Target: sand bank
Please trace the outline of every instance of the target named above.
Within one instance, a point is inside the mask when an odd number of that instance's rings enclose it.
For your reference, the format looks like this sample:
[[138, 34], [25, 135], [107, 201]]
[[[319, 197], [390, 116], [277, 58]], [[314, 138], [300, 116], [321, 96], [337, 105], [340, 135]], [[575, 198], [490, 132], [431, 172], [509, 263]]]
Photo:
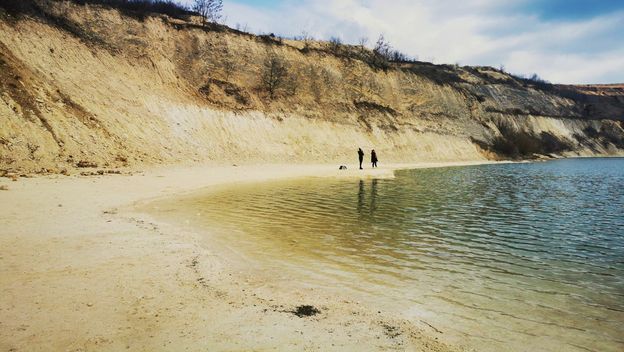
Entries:
[[[132, 210], [132, 206], [152, 199], [172, 196], [211, 186], [307, 176], [330, 177], [392, 177], [395, 169], [474, 164], [460, 163], [395, 165], [361, 171], [351, 164], [348, 171], [339, 171], [335, 165], [289, 165], [169, 167], [126, 175], [21, 178], [16, 182], [0, 178], [0, 185], [9, 188], [0, 192], [0, 351], [169, 350], [396, 350], [454, 351], [461, 349], [443, 344], [444, 334], [422, 321], [408, 321], [359, 303], [351, 297], [324, 291], [315, 286], [293, 287], [260, 274], [262, 268], [247, 268], [226, 252], [200, 241], [195, 233], [153, 220], [149, 216]], [[291, 313], [297, 306], [311, 304], [320, 309], [321, 314], [302, 318]]]

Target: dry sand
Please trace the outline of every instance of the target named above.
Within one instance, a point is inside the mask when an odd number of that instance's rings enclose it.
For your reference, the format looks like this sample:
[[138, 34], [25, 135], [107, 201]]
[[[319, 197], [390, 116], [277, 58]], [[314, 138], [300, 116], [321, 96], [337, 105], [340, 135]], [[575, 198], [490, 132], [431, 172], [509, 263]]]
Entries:
[[[407, 321], [397, 316], [390, 316], [340, 293], [325, 291], [313, 285], [299, 288], [274, 279], [271, 273], [249, 267], [226, 251], [208, 244], [196, 234], [152, 219], [133, 210], [133, 206], [155, 198], [168, 197], [210, 186], [306, 176], [377, 177], [392, 177], [394, 169], [471, 164], [465, 163], [396, 165], [360, 171], [350, 164], [348, 171], [339, 171], [335, 165], [208, 166], [153, 169], [128, 175], [90, 176], [55, 176], [19, 179], [16, 183], [4, 178], [0, 182], [0, 205], [0, 351], [43, 351], [130, 350], [134, 351], [293, 350], [384, 350], [451, 351], [462, 350], [443, 343], [444, 334], [422, 322]], [[303, 304], [311, 304], [322, 310], [317, 316], [301, 318], [288, 312]]]

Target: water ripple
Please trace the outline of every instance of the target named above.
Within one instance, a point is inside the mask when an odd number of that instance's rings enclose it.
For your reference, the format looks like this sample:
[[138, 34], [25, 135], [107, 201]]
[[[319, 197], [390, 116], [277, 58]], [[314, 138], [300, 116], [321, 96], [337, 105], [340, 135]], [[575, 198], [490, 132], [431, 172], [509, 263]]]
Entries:
[[[267, 183], [263, 185], [246, 186], [183, 200], [170, 206], [180, 209], [202, 209], [201, 225], [220, 230], [227, 239], [251, 255], [265, 259], [281, 270], [303, 270], [341, 286], [359, 290], [399, 308], [409, 304], [418, 312], [431, 311], [433, 322], [467, 338], [506, 342], [502, 349], [556, 351], [568, 348], [585, 350], [621, 351], [621, 338], [624, 332], [624, 159], [586, 159], [533, 164], [518, 164], [403, 171], [393, 180], [311, 180]], [[537, 337], [533, 346], [525, 336]], [[497, 343], [491, 350], [500, 350], [502, 346]]]

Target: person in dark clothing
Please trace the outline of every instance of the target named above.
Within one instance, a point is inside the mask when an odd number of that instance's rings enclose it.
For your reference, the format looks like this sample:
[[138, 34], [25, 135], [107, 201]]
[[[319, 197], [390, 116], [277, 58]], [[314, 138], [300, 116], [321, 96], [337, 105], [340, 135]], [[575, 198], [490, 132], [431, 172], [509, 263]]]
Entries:
[[364, 157], [364, 153], [361, 148], [358, 148], [359, 165], [359, 168], [363, 170], [362, 165]]
[[375, 151], [374, 148], [371, 152], [371, 159], [372, 167], [374, 168], [378, 167], [377, 166], [378, 159]]

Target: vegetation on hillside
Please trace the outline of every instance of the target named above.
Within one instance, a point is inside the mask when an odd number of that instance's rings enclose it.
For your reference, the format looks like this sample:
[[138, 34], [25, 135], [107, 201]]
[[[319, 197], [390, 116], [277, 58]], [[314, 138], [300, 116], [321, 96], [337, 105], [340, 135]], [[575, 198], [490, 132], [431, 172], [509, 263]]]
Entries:
[[[304, 34], [294, 40], [271, 34], [256, 35], [211, 22], [217, 18], [205, 14], [203, 18], [169, 1], [93, 0], [0, 0], [0, 20], [7, 32], [3, 37], [0, 61], [7, 84], [0, 85], [7, 107], [15, 112], [15, 121], [41, 124], [51, 135], [50, 145], [38, 148], [40, 139], [23, 146], [23, 160], [32, 160], [57, 148], [63, 153], [87, 150], [91, 155], [88, 159], [113, 163], [117, 160], [129, 160], [136, 150], [149, 150], [156, 155], [170, 148], [170, 140], [184, 146], [198, 137], [179, 138], [206, 131], [211, 148], [235, 145], [240, 155], [256, 155], [238, 135], [233, 139], [230, 131], [239, 127], [224, 119], [226, 138], [203, 128], [207, 115], [216, 112], [244, 116], [257, 114], [269, 120], [264, 138], [271, 140], [287, 125], [293, 127], [268, 152], [278, 151], [291, 140], [309, 132], [291, 122], [300, 118], [311, 124], [335, 123], [362, 138], [384, 138], [385, 144], [399, 155], [432, 149], [418, 144], [422, 134], [434, 134], [443, 138], [457, 138], [499, 157], [530, 157], [536, 154], [560, 153], [585, 148], [600, 152], [613, 146], [622, 146], [621, 130], [624, 124], [596, 122], [601, 119], [619, 119], [624, 108], [620, 97], [549, 84], [537, 76], [526, 77], [510, 75], [502, 69], [453, 65], [438, 65], [413, 59], [399, 52], [382, 36], [369, 48], [365, 37], [355, 45], [343, 43], [339, 37], [322, 42]], [[146, 119], [154, 122], [140, 127], [135, 147], [131, 137], [114, 138], [118, 126], [131, 126]], [[326, 142], [326, 135], [339, 136], [343, 143], [345, 136], [326, 129], [322, 134], [307, 136], [313, 149]], [[0, 148], [11, 148], [13, 156], [20, 141], [17, 135], [7, 135]], [[157, 145], [158, 137], [171, 125], [175, 134], [166, 138], [165, 146]], [[83, 121], [77, 131], [67, 135], [66, 117], [68, 122]], [[109, 157], [116, 147], [104, 147], [106, 143], [123, 145], [121, 157]], [[98, 150], [85, 148], [85, 137], [98, 139]], [[535, 117], [549, 121], [548, 129], [531, 125]], [[179, 146], [173, 156], [188, 155], [191, 151]], [[143, 127], [158, 129], [158, 135], [142, 134]], [[160, 110], [146, 102], [146, 97], [156, 97]], [[292, 155], [312, 155], [307, 147]], [[172, 122], [180, 116], [197, 123]], [[183, 113], [171, 113], [180, 106], [186, 107]], [[562, 129], [577, 128], [572, 132], [556, 130], [562, 123]], [[239, 120], [240, 126], [257, 122]], [[50, 118], [50, 108], [58, 113]], [[72, 91], [78, 83], [81, 92]], [[102, 71], [96, 79], [96, 67]], [[48, 84], [49, 92], [40, 89]], [[210, 126], [217, 124], [211, 116]], [[122, 81], [121, 87], [110, 87]], [[87, 68], [84, 60], [92, 60]], [[39, 43], [43, 34], [46, 42]]]
[[[156, 14], [162, 14], [179, 19], [187, 19], [196, 13], [189, 10], [185, 7], [172, 0], [45, 0], [58, 2], [65, 1], [70, 1], [79, 5], [97, 5], [117, 9], [126, 15], [136, 18], [144, 19], [145, 17]], [[13, 15], [19, 15], [28, 14], [37, 15], [44, 11], [41, 5], [45, 5], [45, 1], [29, 0], [2, 0], [0, 3], [0, 8], [4, 8], [7, 12]]]

